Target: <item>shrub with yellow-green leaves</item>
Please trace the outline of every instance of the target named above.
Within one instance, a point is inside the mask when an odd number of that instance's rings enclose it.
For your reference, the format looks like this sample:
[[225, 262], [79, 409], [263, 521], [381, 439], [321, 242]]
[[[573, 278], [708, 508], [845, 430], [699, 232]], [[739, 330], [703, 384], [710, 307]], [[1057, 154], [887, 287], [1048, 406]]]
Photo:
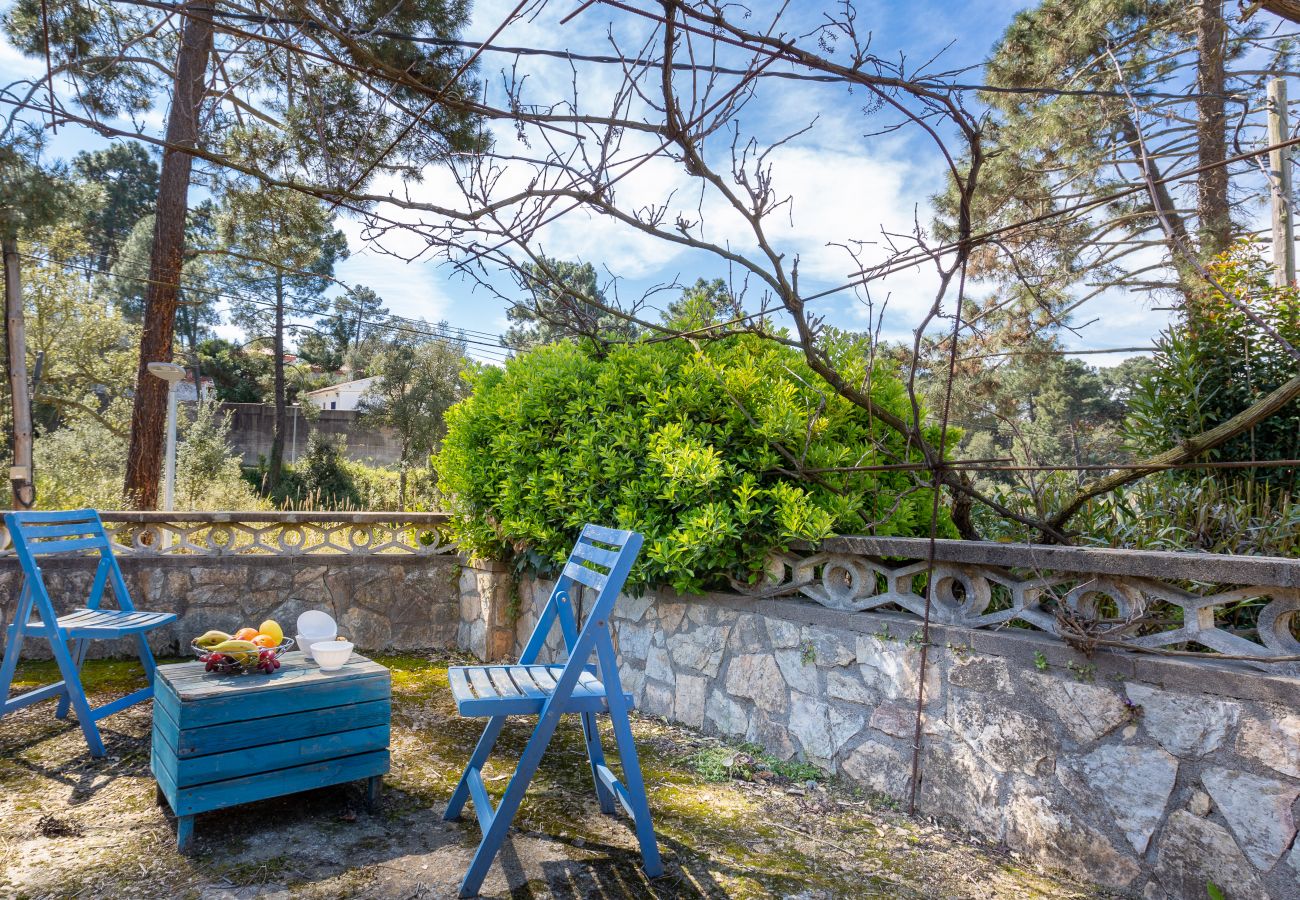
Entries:
[[[487, 367], [474, 377], [474, 394], [448, 411], [448, 436], [433, 461], [451, 511], [456, 539], [473, 555], [510, 561], [519, 571], [554, 572], [567, 555], [582, 524], [592, 522], [641, 532], [647, 541], [628, 584], [669, 584], [684, 592], [724, 585], [730, 577], [752, 582], [762, 577], [765, 554], [796, 541], [815, 542], [835, 533], [928, 535], [933, 496], [910, 471], [830, 472], [820, 470], [918, 460], [900, 437], [833, 392], [794, 349], [754, 336], [736, 336], [696, 349], [682, 341], [629, 344], [602, 353], [592, 345], [567, 343], [544, 346], [509, 361], [504, 369]], [[913, 414], [904, 388], [888, 362], [869, 363], [864, 343], [840, 339], [830, 351], [837, 368], [854, 384], [868, 384], [874, 403], [904, 418]], [[945, 511], [938, 533], [954, 534]], [[937, 428], [926, 437], [937, 445]]]

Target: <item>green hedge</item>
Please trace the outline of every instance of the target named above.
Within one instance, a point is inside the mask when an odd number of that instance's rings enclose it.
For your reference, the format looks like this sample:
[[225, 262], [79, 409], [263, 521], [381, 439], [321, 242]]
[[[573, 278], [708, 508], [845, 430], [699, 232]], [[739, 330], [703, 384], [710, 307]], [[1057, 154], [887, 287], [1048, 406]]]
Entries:
[[[788, 456], [813, 469], [915, 460], [899, 438], [830, 390], [793, 349], [753, 336], [739, 336], [708, 344], [700, 352], [680, 341], [623, 345], [604, 355], [591, 345], [566, 343], [545, 346], [476, 375], [473, 395], [449, 410], [447, 438], [433, 461], [453, 515], [455, 536], [473, 554], [511, 561], [517, 569], [549, 573], [565, 558], [582, 524], [592, 522], [641, 531], [647, 542], [629, 584], [669, 584], [685, 592], [725, 585], [728, 578], [759, 579], [766, 553], [796, 540], [816, 541], [835, 533], [928, 534], [932, 496], [909, 472], [887, 471], [825, 474], [799, 479]], [[901, 416], [912, 415], [906, 392], [891, 368], [878, 360], [870, 379], [873, 401]], [[865, 346], [843, 339], [831, 352], [840, 370], [858, 384], [868, 380]], [[954, 534], [945, 510], [939, 533]]]

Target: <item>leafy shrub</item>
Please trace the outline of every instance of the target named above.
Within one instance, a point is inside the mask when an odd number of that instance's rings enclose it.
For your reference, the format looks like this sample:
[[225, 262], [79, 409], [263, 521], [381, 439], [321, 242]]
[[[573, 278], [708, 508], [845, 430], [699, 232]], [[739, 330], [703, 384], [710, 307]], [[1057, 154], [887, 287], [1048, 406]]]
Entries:
[[[37, 507], [47, 509], [90, 507], [101, 509], [122, 509], [130, 404], [124, 398], [112, 401], [99, 416], [79, 414], [63, 426], [38, 436], [34, 444], [37, 486]], [[241, 477], [238, 458], [229, 447], [229, 421], [220, 416], [214, 403], [200, 404], [192, 421], [184, 408], [178, 411], [179, 444], [177, 448], [176, 509], [185, 510], [252, 509], [263, 504]], [[83, 404], [89, 410], [97, 401], [92, 395]]]
[[272, 494], [265, 491], [267, 467], [264, 457], [259, 465], [244, 472], [245, 481], [275, 506], [286, 509], [344, 511], [416, 510], [421, 511], [440, 511], [441, 497], [432, 467], [407, 471], [407, 496], [404, 505], [400, 498], [400, 471], [391, 468], [368, 465], [347, 459], [345, 454], [346, 446], [343, 439], [313, 432], [308, 441], [308, 451], [296, 465], [284, 465], [278, 490]]
[[[34, 441], [33, 450], [38, 508], [51, 509], [93, 507], [99, 509], [121, 509], [127, 447], [125, 435], [130, 421], [130, 403], [123, 399], [113, 401], [99, 417], [80, 416], [61, 427], [39, 435]], [[97, 404], [97, 398], [87, 397], [87, 405]]]
[[[1144, 454], [1163, 451], [1238, 414], [1295, 376], [1297, 364], [1272, 335], [1217, 293], [1208, 292], [1189, 304], [1183, 318], [1160, 337], [1152, 373], [1140, 383], [1131, 400], [1125, 438], [1136, 450]], [[1294, 346], [1300, 344], [1300, 291], [1293, 287], [1278, 288], [1272, 284], [1272, 269], [1252, 245], [1241, 244], [1217, 258], [1210, 266], [1221, 286]], [[1264, 421], [1205, 456], [1212, 460], [1285, 460], [1300, 457], [1300, 402], [1293, 401]], [[1265, 480], [1294, 490], [1300, 469], [1273, 466], [1254, 469], [1225, 469], [1213, 471], [1213, 477], [1222, 482]], [[1194, 481], [1203, 475], [1194, 471], [1184, 477]]]
[[177, 449], [175, 502], [178, 509], [197, 510], [231, 510], [254, 509], [263, 504], [242, 477], [239, 456], [230, 447], [230, 416], [221, 414], [216, 402], [199, 402], [192, 419], [183, 415], [179, 417], [180, 442]]
[[[815, 470], [916, 460], [902, 440], [833, 392], [793, 349], [753, 336], [736, 336], [695, 349], [683, 341], [621, 345], [603, 356], [593, 345], [567, 343], [541, 347], [473, 377], [474, 394], [448, 411], [448, 435], [434, 461], [461, 546], [476, 554], [510, 561], [519, 569], [549, 572], [564, 560], [581, 525], [594, 522], [643, 532], [647, 543], [628, 583], [668, 583], [685, 592], [723, 584], [728, 577], [759, 580], [767, 551], [801, 540], [816, 541], [837, 532], [909, 535], [928, 533], [932, 496], [910, 473], [897, 471], [795, 473], [799, 466]], [[865, 344], [840, 338], [826, 349], [850, 382], [867, 385], [874, 402], [902, 417], [912, 415], [906, 392], [887, 362], [869, 360]], [[954, 533], [945, 512], [940, 534]]]

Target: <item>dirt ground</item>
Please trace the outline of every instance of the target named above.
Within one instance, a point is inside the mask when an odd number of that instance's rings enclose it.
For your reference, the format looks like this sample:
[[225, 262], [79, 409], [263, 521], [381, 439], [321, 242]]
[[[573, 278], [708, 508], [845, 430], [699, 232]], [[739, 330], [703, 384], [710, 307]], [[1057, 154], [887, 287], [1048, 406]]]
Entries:
[[[75, 722], [56, 722], [51, 701], [0, 719], [0, 897], [245, 898], [452, 898], [480, 836], [472, 813], [461, 823], [442, 823], [440, 815], [479, 731], [478, 722], [458, 719], [446, 683], [446, 655], [375, 657], [394, 672], [393, 763], [379, 810], [365, 811], [360, 784], [325, 789], [198, 816], [194, 854], [184, 857], [175, 850], [175, 819], [157, 804], [149, 768], [150, 704], [139, 705], [101, 723], [109, 756], [91, 760]], [[603, 816], [596, 805], [576, 719], [558, 732], [484, 888], [484, 896], [506, 898], [788, 898], [800, 900], [877, 897], [978, 898], [1075, 898], [1104, 896], [1100, 891], [1047, 872], [952, 829], [917, 821], [834, 781], [656, 720], [639, 716], [634, 723], [667, 874], [650, 882], [641, 874], [635, 839], [626, 818]], [[87, 681], [97, 703], [144, 683], [138, 663], [88, 662]], [[499, 797], [532, 724], [522, 719], [503, 735], [495, 762], [485, 772], [489, 790]], [[55, 680], [52, 664], [25, 663], [15, 690]]]

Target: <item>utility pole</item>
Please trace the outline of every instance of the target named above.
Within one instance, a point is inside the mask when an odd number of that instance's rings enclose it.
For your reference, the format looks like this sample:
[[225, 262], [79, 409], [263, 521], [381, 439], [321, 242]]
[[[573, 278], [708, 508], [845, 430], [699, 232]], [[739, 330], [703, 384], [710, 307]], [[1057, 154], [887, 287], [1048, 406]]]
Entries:
[[1269, 176], [1272, 204], [1272, 241], [1275, 272], [1274, 284], [1281, 287], [1294, 285], [1296, 281], [1295, 240], [1292, 213], [1292, 193], [1290, 162], [1290, 148], [1276, 146], [1289, 139], [1289, 123], [1286, 81], [1282, 78], [1273, 78], [1268, 85], [1268, 143], [1275, 148], [1269, 152]]
[[12, 403], [13, 447], [13, 463], [9, 472], [15, 510], [30, 508], [34, 503], [32, 459], [32, 433], [31, 410], [26, 362], [25, 322], [20, 277], [20, 259], [16, 235], [9, 234], [0, 239], [3, 254], [5, 320], [8, 360], [8, 373]]

